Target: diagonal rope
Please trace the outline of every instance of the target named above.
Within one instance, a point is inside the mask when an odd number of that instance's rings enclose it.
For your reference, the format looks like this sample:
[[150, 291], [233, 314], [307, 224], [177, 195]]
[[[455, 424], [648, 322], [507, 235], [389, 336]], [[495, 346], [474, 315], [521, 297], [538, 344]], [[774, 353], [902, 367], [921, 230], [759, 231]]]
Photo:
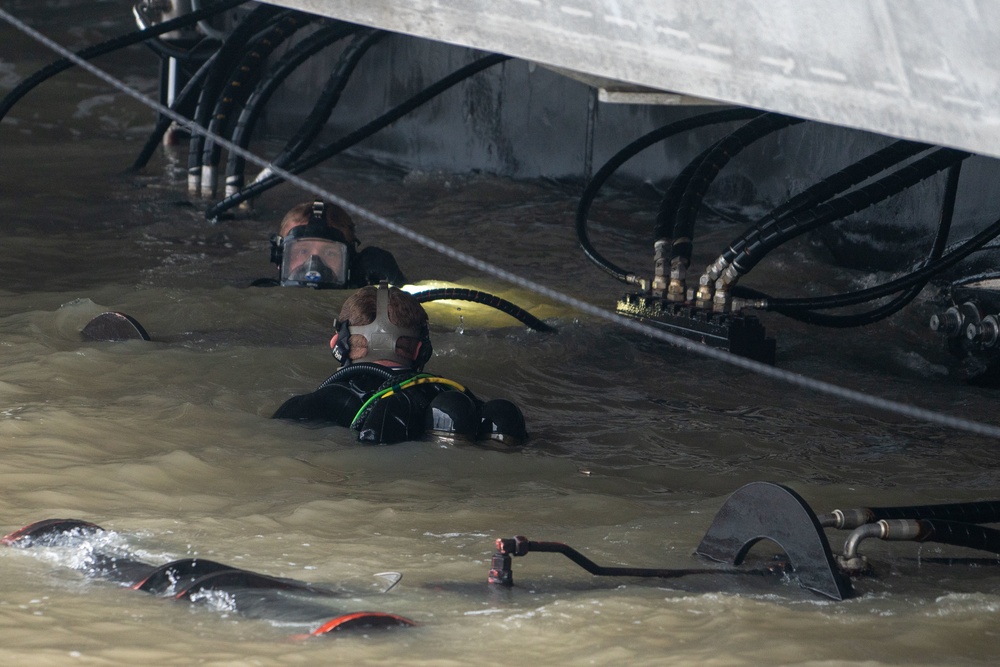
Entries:
[[137, 91], [28, 26], [5, 10], [0, 9], [0, 18], [62, 56], [73, 62], [128, 96], [170, 118], [190, 131], [209, 138], [215, 143], [314, 195], [341, 206], [347, 211], [412, 241], [482, 272], [566, 306], [700, 355], [773, 379], [816, 392], [921, 421], [993, 438], [1000, 438], [1000, 427], [950, 415], [869, 394], [771, 366], [715, 348], [709, 347], [603, 309], [513, 273], [446, 245], [361, 207], [321, 187], [285, 170], [213, 133]]

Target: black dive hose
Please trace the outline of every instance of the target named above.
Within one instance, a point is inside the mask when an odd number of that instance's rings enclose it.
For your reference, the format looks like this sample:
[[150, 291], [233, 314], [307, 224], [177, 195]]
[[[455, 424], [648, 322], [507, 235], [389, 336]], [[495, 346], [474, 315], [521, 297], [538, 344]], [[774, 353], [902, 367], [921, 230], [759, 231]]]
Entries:
[[[248, 0], [220, 0], [200, 11], [193, 12], [181, 17], [167, 21], [153, 28], [124, 35], [78, 51], [75, 55], [84, 60], [88, 60], [140, 42], [145, 41], [171, 31], [186, 27], [201, 20], [246, 2]], [[55, 75], [73, 66], [73, 62], [66, 57], [48, 65], [20, 83], [0, 100], [0, 120], [2, 120], [14, 105], [33, 88]]]
[[936, 519], [976, 524], [985, 523], [1000, 523], [1000, 501], [976, 501], [970, 502], [915, 506], [887, 507], [865, 507], [836, 511], [816, 516], [822, 526], [840, 529], [853, 529], [859, 526], [881, 520], [902, 519]]
[[[785, 312], [778, 308], [785, 308], [784, 303], [789, 302], [800, 308], [802, 303], [811, 308], [831, 308], [855, 305], [890, 295], [927, 279], [952, 266], [977, 250], [984, 244], [1000, 235], [1000, 218], [974, 237], [960, 245], [958, 249], [923, 267], [901, 278], [876, 287], [851, 293], [824, 298], [821, 304], [819, 300], [805, 299], [789, 299], [775, 300], [777, 307], [772, 307], [768, 304], [764, 304], [765, 309]], [[768, 296], [751, 290], [751, 297], [766, 299]]]
[[904, 140], [896, 142], [864, 158], [826, 178], [787, 200], [754, 223], [750, 230], [746, 231], [729, 246], [722, 256], [728, 266], [735, 257], [746, 245], [746, 238], [756, 229], [763, 235], [783, 218], [815, 207], [855, 185], [925, 150], [930, 149], [929, 145]]
[[969, 157], [971, 153], [950, 149], [940, 149], [908, 165], [874, 183], [822, 204], [808, 211], [796, 214], [783, 219], [772, 229], [767, 230], [767, 235], [751, 233], [744, 248], [734, 259], [732, 266], [743, 276], [751, 269], [770, 251], [791, 239], [823, 225], [869, 207], [892, 196], [946, 168]]
[[[1000, 236], [1000, 220], [997, 220], [978, 235], [960, 245], [958, 249], [923, 267], [903, 277], [875, 287], [860, 291], [816, 299], [774, 299], [774, 307], [766, 303], [764, 308], [785, 314], [786, 309], [791, 313], [804, 307], [813, 308], [834, 308], [855, 305], [888, 296], [927, 279], [948, 268], [978, 249], [982, 244]], [[770, 299], [768, 295], [752, 290], [747, 290], [748, 298]]]
[[659, 239], [672, 240], [673, 228], [680, 202], [689, 186], [694, 175], [698, 168], [720, 143], [721, 139], [704, 150], [686, 165], [672, 181], [664, 194], [659, 206], [653, 231], [653, 237], [654, 241]]
[[544, 332], [555, 332], [555, 328], [550, 326], [517, 305], [500, 297], [481, 291], [464, 288], [437, 288], [411, 294], [418, 302], [423, 303], [439, 300], [462, 300], [474, 302], [494, 308], [515, 318], [533, 330]]
[[[248, 43], [269, 23], [279, 20], [293, 11], [271, 5], [263, 4], [254, 9], [228, 36], [219, 51], [212, 68], [206, 78], [198, 96], [198, 100], [192, 120], [199, 127], [206, 128], [209, 124], [211, 113], [225, 82], [230, 76]], [[206, 138], [200, 133], [192, 133], [189, 141], [188, 162], [188, 189], [190, 194], [199, 194], [201, 177], [201, 155]]]
[[[909, 286], [906, 291], [887, 303], [868, 312], [843, 316], [826, 315], [799, 308], [781, 307], [774, 309], [787, 317], [812, 324], [840, 328], [869, 325], [892, 315], [910, 303], [923, 289], [931, 277], [928, 277]], [[938, 260], [944, 252], [951, 228], [962, 162], [949, 167], [938, 231], [933, 245], [924, 264]]]
[[[353, 38], [340, 55], [337, 64], [328, 79], [312, 110], [302, 124], [298, 131], [286, 144], [281, 153], [270, 162], [275, 166], [283, 168], [303, 154], [325, 125], [340, 99], [342, 93], [358, 64], [370, 48], [389, 34], [384, 31], [366, 30]], [[260, 179], [270, 173], [270, 169], [266, 169], [257, 177]]]
[[204, 37], [187, 49], [169, 45], [159, 40], [147, 40], [143, 43], [152, 50], [156, 55], [162, 59], [172, 58], [183, 63], [197, 62], [202, 63], [213, 53], [217, 50], [221, 42], [213, 37]]
[[[217, 99], [207, 130], [212, 134], [225, 137], [229, 125], [230, 115], [235, 107], [242, 106], [260, 79], [266, 62], [275, 49], [316, 18], [306, 14], [292, 13], [285, 16], [262, 35], [253, 41], [252, 45], [243, 54], [241, 61], [232, 71], [229, 80]], [[216, 188], [215, 170], [221, 158], [221, 147], [210, 137], [205, 137], [201, 160], [203, 169], [202, 180], [202, 195], [214, 196]]]
[[401, 376], [399, 372], [379, 364], [368, 362], [353, 362], [339, 369], [326, 379], [317, 389], [321, 389], [329, 385], [334, 382], [340, 381], [360, 374], [375, 375], [385, 381]]
[[[318, 149], [308, 156], [288, 167], [286, 171], [296, 174], [315, 166], [352, 146], [465, 79], [492, 66], [508, 60], [510, 56], [493, 54], [479, 59], [455, 71], [376, 119], [324, 147]], [[281, 183], [284, 179], [277, 175], [273, 174], [210, 206], [206, 211], [205, 216], [210, 221], [217, 221], [221, 213]]]
[[[251, 135], [258, 119], [273, 94], [289, 75], [313, 55], [343, 38], [359, 30], [359, 26], [337, 22], [319, 29], [299, 42], [280, 58], [273, 68], [257, 85], [240, 113], [231, 136], [231, 143], [245, 149], [249, 144]], [[245, 163], [245, 158], [232, 151], [227, 157], [226, 182], [226, 197], [242, 188]]]
[[764, 112], [750, 109], [739, 108], [711, 112], [678, 121], [652, 131], [630, 143], [611, 158], [598, 170], [585, 187], [577, 207], [576, 218], [576, 232], [579, 244], [585, 255], [600, 268], [616, 279], [628, 283], [628, 276], [633, 274], [617, 266], [602, 256], [591, 244], [587, 230], [587, 221], [589, 210], [601, 187], [621, 165], [643, 150], [658, 142], [683, 132], [709, 125], [746, 120], [761, 116]]
[[[175, 98], [170, 110], [184, 117], [190, 118], [194, 111], [197, 100], [203, 81], [211, 70], [219, 51], [210, 56], [191, 77]], [[137, 172], [146, 166], [159, 146], [163, 138], [173, 121], [168, 115], [159, 114], [157, 122], [146, 142], [131, 166], [131, 172]]]
[[938, 519], [882, 519], [875, 523], [865, 524], [854, 530], [845, 543], [843, 556], [841, 560], [844, 566], [854, 568], [860, 542], [865, 539], [873, 537], [888, 541], [903, 541], [932, 542], [975, 549], [1000, 554], [1000, 530], [974, 524]]
[[[688, 264], [692, 255], [694, 227], [698, 211], [710, 185], [730, 160], [753, 143], [779, 130], [805, 122], [803, 119], [770, 113], [752, 120], [736, 130], [717, 144], [705, 158], [701, 160], [691, 177], [682, 197], [678, 203], [671, 234], [672, 244], [671, 258], [680, 260]], [[664, 234], [660, 233], [656, 238], [669, 238]]]
[[1000, 234], [1000, 219], [973, 237], [963, 242], [954, 250], [902, 277], [879, 286], [851, 293], [818, 298], [774, 299], [773, 304], [778, 307], [785, 308], [811, 309], [818, 308], [834, 308], [855, 305], [893, 294], [952, 266]]
[[938, 519], [917, 519], [918, 522], [930, 528], [930, 534], [922, 540], [987, 551], [996, 554], [1000, 554], [1000, 530], [978, 525]]

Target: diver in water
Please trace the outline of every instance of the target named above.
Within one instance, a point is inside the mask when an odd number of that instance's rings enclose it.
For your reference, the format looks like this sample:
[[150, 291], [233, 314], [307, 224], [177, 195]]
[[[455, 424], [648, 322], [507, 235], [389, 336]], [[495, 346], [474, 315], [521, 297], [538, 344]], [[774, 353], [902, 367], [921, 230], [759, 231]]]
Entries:
[[316, 288], [334, 288], [357, 287], [374, 284], [384, 280], [396, 284], [402, 284], [406, 281], [392, 254], [381, 248], [370, 246], [358, 251], [359, 242], [356, 236], [354, 223], [350, 216], [338, 206], [318, 200], [299, 204], [288, 211], [282, 220], [278, 233], [271, 236], [271, 260], [277, 267], [280, 276], [276, 279], [264, 278], [253, 281], [252, 286], [306, 286]]
[[389, 444], [429, 436], [457, 441], [491, 440], [514, 448], [528, 439], [523, 416], [515, 403], [502, 399], [483, 402], [457, 382], [422, 371], [432, 354], [427, 315], [420, 303], [410, 294], [383, 282], [377, 286], [364, 287], [346, 299], [335, 323], [335, 333], [330, 343], [333, 355], [343, 366], [311, 393], [290, 398], [274, 414], [272, 418], [332, 423], [356, 430], [359, 441], [371, 444]]

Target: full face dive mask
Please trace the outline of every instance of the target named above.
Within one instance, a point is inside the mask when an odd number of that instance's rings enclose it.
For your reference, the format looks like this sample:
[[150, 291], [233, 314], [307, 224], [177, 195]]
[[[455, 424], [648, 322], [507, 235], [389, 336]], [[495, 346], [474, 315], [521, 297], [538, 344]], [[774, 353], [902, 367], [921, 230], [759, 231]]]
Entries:
[[316, 288], [339, 288], [347, 285], [350, 275], [350, 246], [341, 232], [327, 225], [323, 216], [323, 202], [317, 202], [314, 206], [313, 214], [308, 224], [294, 227], [283, 237], [277, 236], [272, 237], [272, 260], [280, 266], [280, 285], [285, 286], [308, 286]]

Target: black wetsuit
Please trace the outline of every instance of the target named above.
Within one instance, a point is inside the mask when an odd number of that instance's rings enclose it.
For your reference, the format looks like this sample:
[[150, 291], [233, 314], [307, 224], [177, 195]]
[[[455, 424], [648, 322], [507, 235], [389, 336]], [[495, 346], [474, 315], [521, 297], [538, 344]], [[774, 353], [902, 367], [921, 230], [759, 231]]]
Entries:
[[347, 287], [363, 287], [369, 285], [377, 285], [381, 281], [386, 281], [391, 284], [400, 285], [405, 284], [406, 280], [394, 257], [389, 251], [373, 246], [368, 246], [353, 256], [350, 271], [350, 283]]
[[[275, 412], [272, 418], [331, 423], [346, 427], [354, 425], [359, 441], [371, 444], [388, 444], [418, 439], [426, 432], [429, 407], [435, 397], [446, 391], [458, 391], [453, 385], [436, 382], [437, 376], [431, 376], [418, 384], [393, 390], [392, 394], [372, 401], [362, 414], [358, 414], [365, 402], [378, 392], [416, 377], [417, 371], [404, 368], [391, 368], [377, 364], [360, 362], [341, 368], [311, 393], [290, 398]], [[477, 411], [484, 404], [466, 390]]]
[[[351, 253], [350, 274], [348, 282], [343, 288], [358, 288], [370, 285], [377, 285], [381, 281], [386, 281], [392, 284], [401, 285], [407, 282], [393, 255], [389, 251], [373, 246], [369, 246], [360, 251]], [[279, 280], [271, 278], [261, 278], [253, 281], [250, 286], [259, 287], [269, 287], [281, 285]]]

